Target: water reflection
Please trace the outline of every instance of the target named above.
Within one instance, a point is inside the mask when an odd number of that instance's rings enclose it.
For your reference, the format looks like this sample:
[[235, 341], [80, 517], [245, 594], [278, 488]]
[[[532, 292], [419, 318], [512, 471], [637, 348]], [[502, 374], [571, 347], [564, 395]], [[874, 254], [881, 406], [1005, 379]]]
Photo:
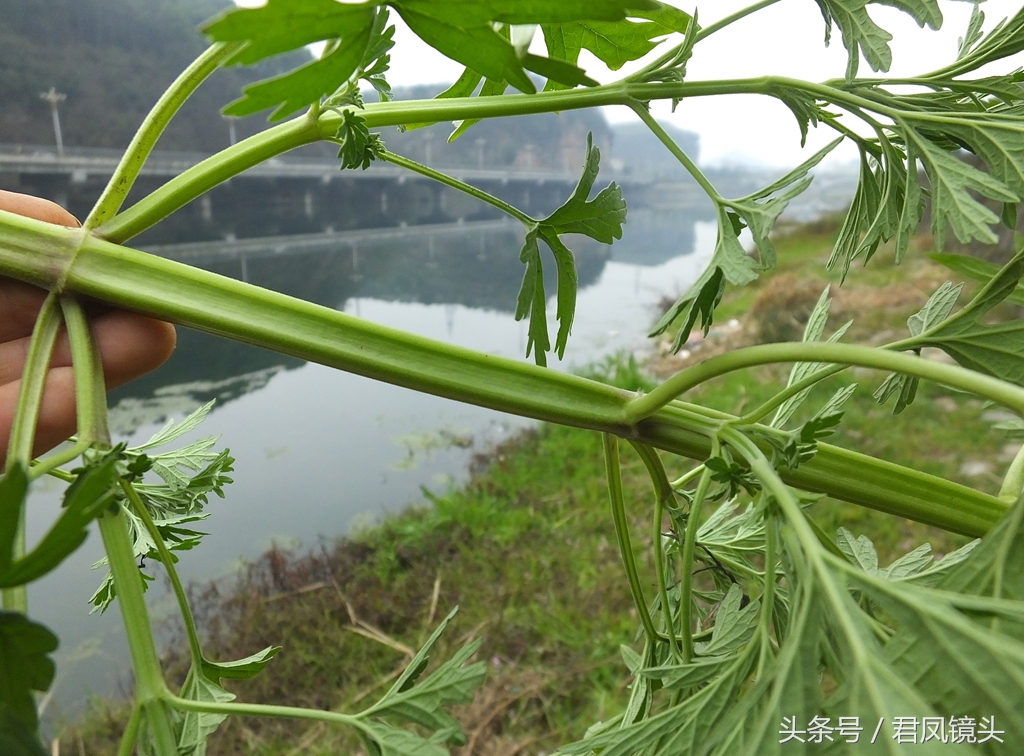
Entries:
[[[362, 300], [448, 306], [448, 331], [437, 336], [451, 340], [454, 307], [513, 314], [524, 269], [518, 255], [523, 239], [523, 227], [510, 219], [459, 224], [442, 224], [211, 242], [207, 241], [148, 247], [146, 251], [328, 307], [344, 310], [347, 305], [359, 315]], [[301, 367], [301, 360], [182, 328], [175, 353], [161, 369], [115, 391], [111, 396], [114, 428], [125, 433], [215, 398], [220, 405], [265, 386], [277, 372]], [[599, 280], [610, 259], [632, 265], [653, 266], [693, 251], [695, 213], [661, 213], [642, 209], [631, 211], [624, 238], [611, 247], [582, 236], [566, 237], [575, 254], [580, 291], [585, 291]], [[547, 291], [555, 292], [554, 265], [545, 266]]]

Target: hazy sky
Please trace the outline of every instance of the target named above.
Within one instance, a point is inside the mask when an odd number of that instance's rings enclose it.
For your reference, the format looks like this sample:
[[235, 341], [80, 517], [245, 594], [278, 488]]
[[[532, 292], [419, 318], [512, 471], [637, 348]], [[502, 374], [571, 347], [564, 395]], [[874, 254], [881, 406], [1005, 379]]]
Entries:
[[[689, 80], [758, 76], [769, 73], [813, 80], [844, 76], [846, 53], [836, 30], [830, 48], [823, 46], [824, 23], [814, 0], [783, 0], [776, 5], [755, 14], [700, 42], [688, 67]], [[699, 132], [702, 164], [741, 163], [753, 160], [775, 165], [795, 165], [811, 153], [801, 152], [796, 121], [784, 106], [769, 98], [752, 96], [699, 98], [682, 103], [673, 116], [667, 106], [655, 106], [655, 114], [681, 127]], [[954, 60], [959, 36], [963, 36], [972, 8], [970, 2], [942, 1], [945, 22], [939, 32], [919, 28], [909, 16], [890, 8], [871, 5], [871, 15], [881, 26], [894, 34], [892, 74], [909, 75], [926, 72]], [[395, 13], [398, 30], [390, 79], [395, 86], [455, 80], [461, 71], [460, 65], [442, 57], [403, 28]], [[700, 21], [704, 26], [750, 4], [749, 0], [716, 0], [698, 4]], [[1021, 7], [1019, 0], [989, 0], [981, 5], [986, 14], [986, 30]], [[609, 81], [626, 71], [610, 72], [585, 50], [580, 63], [596, 80]], [[833, 138], [833, 131], [821, 129], [808, 140], [808, 149], [825, 144]], [[607, 118], [619, 122], [636, 118], [623, 108], [607, 108]], [[853, 151], [833, 155], [837, 161], [854, 160]], [[694, 4], [675, 0], [671, 3], [689, 11]], [[1024, 65], [1020, 59], [1002, 69]], [[862, 73], [871, 70], [862, 60]]]

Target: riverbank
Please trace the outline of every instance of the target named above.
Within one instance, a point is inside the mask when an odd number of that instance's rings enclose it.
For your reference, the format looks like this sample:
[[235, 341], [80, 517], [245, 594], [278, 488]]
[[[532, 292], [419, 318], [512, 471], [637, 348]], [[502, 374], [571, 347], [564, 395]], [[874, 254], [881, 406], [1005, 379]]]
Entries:
[[[635, 638], [636, 618], [614, 542], [598, 436], [583, 431], [546, 426], [513, 439], [476, 461], [470, 481], [457, 491], [425, 493], [424, 504], [305, 554], [273, 549], [243, 570], [236, 583], [203, 585], [194, 590], [197, 614], [212, 659], [240, 658], [274, 643], [285, 647], [260, 677], [231, 687], [243, 700], [290, 703], [348, 711], [366, 706], [441, 618], [457, 604], [461, 611], [434, 658], [441, 658], [469, 638], [479, 638], [489, 677], [473, 703], [456, 712], [470, 739], [459, 756], [540, 754], [581, 735], [590, 723], [615, 715], [626, 702], [628, 677], [618, 649]], [[918, 401], [895, 419], [870, 397], [881, 375], [853, 372], [861, 387], [850, 404], [835, 443], [994, 491], [1005, 463], [1007, 441], [990, 429], [993, 413], [979, 402], [926, 384]], [[822, 270], [836, 228], [824, 224], [796, 230], [778, 240], [782, 275], [727, 296], [719, 316], [721, 327], [683, 358], [659, 356], [650, 367], [662, 375], [720, 350], [768, 339], [799, 338], [802, 322], [829, 277]], [[828, 332], [853, 317], [850, 340], [876, 344], [900, 337], [907, 319], [948, 276], [916, 251], [897, 269], [880, 254], [865, 271], [851, 271], [849, 286], [838, 293]], [[210, 754], [356, 754], [360, 747], [347, 733], [303, 724], [242, 720], [229, 722], [211, 741]], [[883, 564], [928, 539], [940, 554], [962, 543], [961, 539], [849, 505], [825, 500], [814, 505], [814, 518], [829, 532], [841, 524], [876, 541]], [[733, 413], [751, 408], [772, 393], [788, 372], [784, 366], [727, 377], [701, 388], [699, 401]], [[650, 576], [650, 485], [640, 460], [623, 450], [624, 482], [635, 548], [643, 575]], [[61, 753], [113, 754], [123, 712], [116, 703], [97, 704], [80, 732], [67, 731]], [[630, 360], [617, 360], [598, 369], [613, 383], [634, 390], [648, 380]], [[171, 676], [182, 677], [184, 642], [174, 636], [166, 659]], [[812, 407], [852, 379], [846, 376], [819, 388], [807, 404]]]

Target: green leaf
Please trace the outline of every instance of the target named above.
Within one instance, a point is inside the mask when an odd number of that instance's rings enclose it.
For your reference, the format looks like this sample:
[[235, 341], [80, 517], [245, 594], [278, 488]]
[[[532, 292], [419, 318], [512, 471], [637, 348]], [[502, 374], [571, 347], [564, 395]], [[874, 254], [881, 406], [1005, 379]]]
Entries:
[[478, 26], [463, 27], [448, 19], [446, 14], [438, 12], [446, 5], [442, 3], [404, 3], [396, 4], [396, 9], [413, 32], [429, 45], [450, 58], [497, 82], [506, 81], [524, 93], [534, 93], [536, 89], [526, 73], [512, 45], [485, 22]]
[[6, 756], [49, 756], [49, 752], [43, 747], [35, 733], [25, 722], [18, 718], [9, 710], [0, 708], [0, 752]]
[[[928, 256], [934, 261], [946, 267], [952, 271], [975, 281], [986, 284], [994, 278], [1000, 271], [999, 266], [972, 256], [944, 253], [937, 253]], [[1018, 282], [1017, 287], [1006, 296], [1006, 301], [1024, 307], [1024, 285]]]
[[691, 20], [689, 14], [665, 4], [657, 3], [653, 9], [645, 11], [633, 11], [628, 15], [646, 20], [632, 21], [625, 19], [614, 21], [595, 20], [595, 17], [559, 23], [546, 23], [542, 26], [549, 57], [575, 64], [582, 49], [587, 49], [613, 70], [617, 70], [628, 62], [641, 58], [657, 46], [656, 39], [674, 33], [685, 33]]
[[[474, 690], [482, 684], [485, 674], [483, 663], [466, 664], [479, 646], [479, 642], [473, 642], [465, 646], [425, 678], [420, 679], [429, 659], [429, 652], [456, 613], [457, 608], [446, 617], [409, 664], [390, 690], [371, 708], [359, 715], [366, 726], [370, 726], [367, 716], [391, 715], [427, 728], [436, 736], [436, 740], [464, 744], [465, 737], [460, 726], [444, 709], [447, 705], [465, 703], [472, 700]], [[380, 730], [386, 742], [378, 741], [386, 754], [389, 747], [405, 747], [400, 744], [414, 741]]]
[[237, 661], [225, 662], [213, 662], [203, 659], [203, 674], [210, 680], [217, 681], [224, 679], [250, 679], [263, 670], [274, 656], [281, 650], [281, 646], [269, 646], [261, 651]]
[[1020, 385], [1024, 385], [1024, 320], [1014, 320], [987, 326], [980, 319], [1015, 290], [1024, 271], [1024, 252], [1020, 252], [1008, 262], [975, 296], [970, 303], [951, 317], [924, 332], [917, 337], [921, 346], [935, 346], [943, 350], [963, 366]]
[[914, 576], [919, 574], [932, 563], [931, 544], [925, 543], [900, 557], [880, 573], [891, 580], [899, 580]]
[[[325, 12], [336, 24], [333, 35], [318, 37], [330, 41], [322, 58], [283, 75], [248, 86], [244, 90], [244, 97], [230, 104], [224, 111], [225, 115], [244, 116], [272, 107], [276, 108], [270, 120], [279, 120], [333, 92], [346, 83], [366, 61], [365, 57], [376, 41], [373, 37], [376, 15], [373, 6], [342, 4], [327, 0], [280, 0], [260, 8], [235, 10], [222, 20], [229, 20], [233, 15], [266, 12], [273, 8], [291, 22], [293, 12], [304, 18], [308, 12]], [[282, 44], [271, 44], [279, 38], [273, 33], [273, 21], [268, 19], [254, 25], [251, 18], [243, 26], [257, 44], [257, 50], [276, 49]], [[217, 41], [226, 41], [216, 23], [205, 30]], [[260, 44], [263, 33], [271, 34], [271, 41]]]
[[384, 151], [384, 145], [378, 133], [370, 134], [363, 117], [349, 108], [341, 111], [342, 118], [335, 136], [335, 139], [339, 146], [338, 158], [341, 162], [341, 170], [360, 168], [365, 171], [372, 162], [380, 157]]
[[[5, 588], [27, 584], [49, 573], [84, 542], [88, 534], [88, 524], [114, 502], [117, 473], [115, 466], [118, 457], [113, 454], [104, 458], [100, 463], [81, 472], [66, 492], [60, 517], [33, 550], [19, 559], [11, 561], [10, 544], [0, 543], [0, 587]], [[16, 493], [20, 490], [23, 498], [27, 485], [24, 470], [19, 466], [12, 469], [1, 484], [7, 491], [0, 490], [0, 522], [8, 516], [10, 504], [17, 499]], [[8, 527], [4, 527], [0, 537], [6, 540]]]
[[626, 218], [626, 207], [620, 188], [613, 182], [599, 192], [593, 199], [588, 199], [599, 172], [601, 151], [594, 146], [591, 133], [588, 137], [583, 173], [570, 198], [548, 217], [538, 221], [536, 227], [527, 232], [519, 259], [528, 265], [517, 302], [516, 319], [521, 320], [530, 315], [527, 356], [532, 348], [538, 365], [546, 364], [546, 352], [550, 350], [550, 341], [547, 330], [544, 287], [538, 239], [542, 239], [552, 252], [557, 269], [557, 302], [556, 315], [559, 325], [555, 348], [559, 358], [563, 358], [574, 316], [578, 282], [574, 256], [560, 239], [561, 234], [573, 233], [582, 234], [608, 245], [622, 236], [622, 226]]
[[[872, 0], [816, 0], [826, 23], [826, 45], [829, 41], [832, 23], [840, 28], [844, 45], [848, 52], [846, 75], [847, 81], [856, 78], [861, 52], [874, 71], [888, 71], [892, 61], [892, 54], [889, 45], [892, 35], [877, 25], [867, 12]], [[936, 0], [877, 0], [876, 4], [896, 7], [912, 16], [920, 26], [927, 25], [937, 30], [942, 24], [942, 15]]]
[[919, 155], [931, 182], [932, 214], [932, 229], [937, 249], [941, 250], [944, 242], [947, 222], [951, 226], [957, 238], [964, 243], [974, 238], [985, 243], [994, 243], [998, 240], [990, 226], [1000, 220], [995, 213], [972, 196], [972, 191], [998, 201], [1017, 201], [1017, 195], [996, 176], [984, 173], [947, 152], [907, 124], [903, 124], [903, 131], [907, 142]]
[[975, 3], [972, 10], [967, 29], [964, 36], [958, 39], [958, 49], [957, 60], [961, 60], [965, 58], [983, 37], [983, 33], [982, 28], [984, 23], [985, 15], [981, 9], [979, 4]]
[[[721, 299], [726, 281], [735, 285], [745, 285], [756, 279], [763, 270], [774, 267], [776, 262], [775, 248], [769, 237], [772, 227], [791, 199], [807, 188], [812, 179], [806, 174], [842, 141], [836, 140], [778, 180], [751, 195], [735, 200], [721, 200], [717, 202], [718, 234], [715, 251], [706, 270], [683, 296], [668, 310], [650, 332], [651, 337], [661, 334], [679, 317], [685, 318], [673, 345], [673, 351], [679, 351], [700, 316], [702, 330], [707, 334], [713, 321], [713, 313]], [[749, 256], [738, 238], [743, 227], [748, 227], [752, 233], [761, 261]]]
[[844, 527], [839, 527], [837, 531], [836, 542], [839, 548], [852, 564], [856, 565], [866, 572], [874, 574], [878, 571], [878, 557], [874, 545], [866, 535], [861, 535], [855, 539], [851, 532]]
[[382, 756], [450, 756], [450, 750], [440, 743], [433, 740], [426, 739], [406, 730], [395, 727], [380, 721], [363, 721], [360, 726], [379, 748]]
[[23, 513], [29, 485], [28, 474], [25, 466], [19, 463], [7, 470], [0, 478], [0, 576], [4, 575], [14, 561], [14, 547]]
[[[206, 712], [199, 712], [188, 710], [183, 713], [178, 729], [179, 753], [183, 756], [206, 756], [208, 739], [228, 715]], [[235, 696], [205, 676], [202, 671], [193, 667], [180, 694], [182, 698], [199, 702], [226, 703], [234, 700]]]
[[695, 651], [702, 656], [718, 656], [732, 653], [748, 642], [753, 635], [755, 629], [760, 602], [755, 600], [742, 607], [742, 601], [746, 598], [739, 586], [733, 583], [719, 606], [711, 639], [708, 643], [695, 645]]
[[45, 692], [51, 687], [55, 673], [55, 665], [49, 654], [58, 648], [58, 638], [43, 625], [33, 622], [21, 613], [0, 610], [0, 722], [6, 719], [16, 719], [32, 734], [39, 727], [36, 706], [32, 691]]

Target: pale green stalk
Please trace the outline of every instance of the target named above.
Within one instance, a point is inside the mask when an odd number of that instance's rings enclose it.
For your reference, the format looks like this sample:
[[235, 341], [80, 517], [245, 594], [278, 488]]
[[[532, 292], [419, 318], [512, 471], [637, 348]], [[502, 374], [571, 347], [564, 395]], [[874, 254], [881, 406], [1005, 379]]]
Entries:
[[610, 502], [617, 543], [626, 573], [632, 597], [640, 619], [650, 643], [656, 643], [660, 636], [653, 623], [648, 605], [644, 597], [631, 542], [624, 504], [618, 448], [618, 438], [608, 433], [603, 434], [604, 452]]
[[688, 663], [693, 659], [693, 637], [695, 630], [693, 612], [693, 600], [692, 591], [696, 538], [699, 528], [701, 512], [711, 481], [711, 471], [704, 466], [688, 512], [686, 530], [683, 537], [681, 560], [680, 609], [680, 623], [683, 635], [683, 660]]
[[106, 391], [101, 358], [87, 318], [79, 302], [71, 296], [62, 296], [60, 301], [67, 327], [75, 373], [76, 408], [78, 421], [78, 442], [93, 445], [109, 446], [110, 442], [106, 408]]
[[733, 371], [760, 365], [789, 362], [826, 362], [887, 370], [914, 376], [980, 395], [1010, 408], [1024, 416], [1024, 389], [961, 367], [926, 360], [919, 357], [862, 346], [816, 342], [792, 342], [760, 345], [736, 350], [710, 358], [680, 372], [646, 395], [633, 400], [627, 409], [627, 421], [636, 422], [649, 416], [685, 392], [706, 381]]
[[386, 151], [381, 155], [380, 159], [424, 176], [456, 189], [504, 212], [529, 227], [536, 226], [536, 220], [509, 204], [490, 194], [448, 175], [400, 155]]
[[631, 440], [631, 444], [645, 464], [655, 490], [655, 505], [653, 523], [652, 544], [654, 548], [657, 584], [670, 650], [673, 657], [678, 660], [682, 659], [679, 641], [676, 636], [675, 623], [667, 593], [666, 560], [664, 549], [664, 536], [662, 532], [662, 524], [665, 506], [675, 507], [675, 493], [660, 458], [655, 450], [643, 444]]
[[1024, 489], [1024, 444], [1020, 449], [1019, 449], [1004, 477], [998, 496], [999, 499], [1010, 505], [1014, 504], [1018, 499]]
[[[40, 311], [31, 337], [23, 371], [17, 406], [11, 428], [5, 469], [9, 471], [16, 465], [28, 466], [31, 460], [37, 422], [40, 412], [49, 365], [61, 322], [56, 297], [51, 294], [45, 299]], [[28, 614], [27, 586], [16, 586], [0, 590], [0, 605], [3, 609]], [[18, 520], [12, 546], [12, 558], [16, 560], [24, 556], [26, 549], [26, 512], [23, 504], [17, 514]]]
[[84, 228], [91, 229], [113, 218], [125, 200], [145, 162], [165, 128], [184, 103], [206, 78], [215, 71], [226, 58], [241, 47], [241, 43], [216, 43], [204, 51], [166, 90], [149, 113], [130, 143], [103, 192], [84, 224]]

